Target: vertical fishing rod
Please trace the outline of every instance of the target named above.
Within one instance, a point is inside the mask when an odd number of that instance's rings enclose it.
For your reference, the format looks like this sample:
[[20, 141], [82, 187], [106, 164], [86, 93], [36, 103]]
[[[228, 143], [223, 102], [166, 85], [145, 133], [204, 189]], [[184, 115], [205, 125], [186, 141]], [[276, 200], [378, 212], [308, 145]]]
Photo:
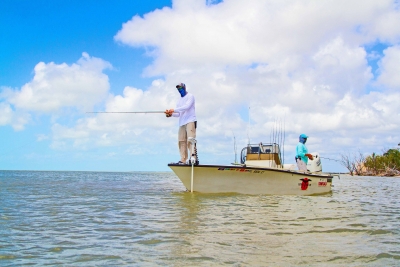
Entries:
[[237, 148], [235, 135], [233, 131], [232, 131], [234, 143], [234, 147], [235, 159], [234, 163], [236, 164], [237, 162]]
[[[280, 124], [279, 119], [277, 119], [276, 124], [276, 140], [277, 148], [279, 148], [279, 150], [280, 150], [279, 144], [280, 142], [280, 135], [279, 122]], [[276, 152], [279, 156], [280, 151], [279, 151], [277, 151]]]
[[[270, 144], [272, 145], [273, 144], [272, 139], [273, 132], [273, 128], [271, 128], [270, 135]], [[272, 150], [271, 152], [273, 152]]]
[[284, 159], [284, 154], [285, 134], [285, 122], [280, 119], [275, 118], [273, 124], [271, 128], [270, 138], [270, 142], [273, 150], [272, 153], [278, 153], [281, 163], [283, 169]]
[[279, 138], [279, 134], [278, 129], [279, 131], [278, 125], [278, 121], [279, 120], [275, 119], [275, 143], [277, 144], [279, 141], [278, 136]]
[[[270, 132], [270, 141], [271, 149], [270, 153], [273, 153], [273, 127], [272, 125]], [[269, 161], [269, 167], [271, 167], [271, 161]]]
[[276, 142], [279, 146], [279, 119], [276, 120], [275, 129], [276, 134], [275, 139]]
[[278, 156], [281, 157], [281, 150], [280, 152], [281, 148], [280, 150], [281, 144], [281, 129], [280, 124], [281, 126], [281, 121], [279, 118], [277, 121], [277, 142], [279, 150], [280, 151], [276, 151], [278, 152]]
[[274, 120], [272, 131], [273, 129], [272, 139], [273, 143], [276, 143], [275, 135], [276, 129], [276, 117]]
[[[270, 136], [271, 152], [269, 153], [274, 153], [274, 148], [273, 150], [274, 146], [273, 144], [274, 142], [274, 126], [275, 122], [274, 122], [271, 128], [270, 135]], [[269, 161], [269, 167], [273, 166], [272, 165], [271, 161]]]
[[[278, 141], [277, 139], [278, 135], [277, 128], [277, 120], [275, 117], [274, 121], [273, 132], [273, 141], [272, 148], [273, 148], [272, 152], [274, 153], [278, 152], [276, 150], [276, 145]], [[272, 167], [272, 159], [270, 162], [270, 166]]]
[[[274, 142], [273, 148], [274, 148], [273, 152], [275, 153], [277, 152], [276, 150], [277, 134], [277, 121], [275, 117], [274, 121], [274, 125], [273, 132], [274, 130], [273, 139], [273, 144]], [[272, 165], [272, 160], [271, 163]]]
[[279, 154], [281, 161], [282, 168], [283, 168], [284, 162], [284, 154], [285, 136], [285, 118], [282, 122], [282, 119], [279, 120], [279, 126], [278, 124], [279, 130], [278, 138], [279, 150]]
[[250, 143], [249, 131], [250, 127], [250, 105], [248, 108], [248, 127], [247, 132], [248, 142], [248, 146]]
[[283, 156], [282, 159], [282, 168], [285, 163], [285, 147], [286, 131], [286, 120], [284, 117], [283, 122], [283, 134], [282, 149]]
[[282, 120], [280, 120], [280, 144], [279, 148], [280, 146], [280, 151], [279, 151], [281, 162], [281, 166], [283, 167], [282, 151], [283, 143], [283, 136], [282, 123], [283, 125]]
[[277, 121], [275, 117], [274, 121], [273, 134], [273, 141], [276, 145], [277, 130], [276, 125]]

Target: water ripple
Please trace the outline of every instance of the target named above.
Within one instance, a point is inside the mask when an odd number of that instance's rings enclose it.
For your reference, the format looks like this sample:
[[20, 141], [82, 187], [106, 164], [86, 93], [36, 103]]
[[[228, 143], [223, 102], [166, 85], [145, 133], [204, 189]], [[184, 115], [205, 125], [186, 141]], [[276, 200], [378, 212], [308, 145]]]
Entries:
[[317, 196], [282, 196], [227, 194], [188, 194], [173, 173], [44, 172], [12, 171], [0, 171], [0, 266], [44, 265], [79, 266], [396, 266], [400, 266], [400, 207], [397, 194], [400, 188], [400, 178], [372, 177], [344, 177], [334, 180], [335, 187], [332, 194]]

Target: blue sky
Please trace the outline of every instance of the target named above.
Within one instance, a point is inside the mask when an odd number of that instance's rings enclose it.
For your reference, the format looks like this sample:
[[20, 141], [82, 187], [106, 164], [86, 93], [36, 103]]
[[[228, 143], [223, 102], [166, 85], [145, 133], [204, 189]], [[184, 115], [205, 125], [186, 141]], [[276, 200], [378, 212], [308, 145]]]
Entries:
[[[1, 34], [0, 47], [2, 54], [0, 61], [0, 85], [18, 88], [32, 79], [34, 66], [39, 62], [51, 62], [73, 64], [81, 55], [86, 50], [94, 56], [103, 58], [112, 62], [115, 69], [107, 72], [110, 80], [111, 90], [116, 93], [120, 93], [126, 84], [132, 84], [144, 87], [153, 79], [142, 77], [142, 70], [151, 60], [144, 55], [144, 48], [133, 49], [124, 45], [116, 44], [113, 37], [120, 28], [122, 24], [135, 15], [142, 15], [155, 9], [171, 5], [171, 1], [117, 1], [113, 3], [106, 1], [2, 1], [0, 11], [0, 27]], [[8, 125], [2, 126], [0, 133], [4, 141], [1, 146], [3, 153], [0, 165], [2, 169], [57, 170], [131, 170], [130, 166], [123, 166], [129, 161], [119, 164], [119, 159], [115, 162], [97, 164], [96, 160], [85, 161], [85, 157], [75, 154], [77, 158], [73, 160], [64, 152], [57, 152], [49, 148], [49, 142], [37, 142], [37, 135], [49, 134], [49, 115], [38, 114], [30, 125], [22, 131], [15, 131]], [[96, 155], [97, 151], [84, 152]], [[69, 123], [72, 118], [69, 117], [64, 120]]]
[[[400, 25], [399, 4], [394, 1], [365, 1], [364, 6], [295, 1], [290, 2], [254, 0], [247, 3], [237, 0], [216, 1], [194, 0], [151, 1], [47, 1], [5, 0], [0, 2], [0, 110], [3, 115], [0, 119], [0, 169], [45, 170], [158, 171], [168, 170], [167, 163], [179, 160], [176, 140], [177, 122], [157, 114], [137, 115], [92, 115], [85, 111], [124, 111], [163, 110], [174, 107], [179, 96], [174, 89], [175, 84], [184, 82], [195, 96], [199, 124], [198, 135], [200, 163], [229, 163], [234, 160], [233, 139], [234, 135], [239, 151], [247, 143], [248, 132], [252, 143], [269, 142], [271, 132], [279, 121], [285, 124], [285, 162], [291, 164], [299, 133], [309, 134], [308, 148], [328, 158], [337, 159], [344, 153], [379, 153], [400, 143], [399, 124], [400, 81], [397, 74], [400, 57]], [[326, 171], [344, 171], [337, 162], [325, 160], [323, 164]]]
[[117, 1], [113, 4], [108, 1], [47, 1], [43, 0], [35, 1], [6, 1], [1, 2], [1, 27], [2, 37], [1, 42], [2, 58], [0, 84], [15, 87], [20, 87], [22, 83], [29, 81], [32, 77], [32, 69], [39, 61], [72, 64], [80, 57], [84, 50], [95, 56], [110, 60], [118, 71], [108, 73], [112, 78], [112, 82], [116, 90], [121, 90], [125, 85], [133, 80], [145, 85], [150, 81], [145, 81], [141, 75], [142, 70], [151, 60], [144, 56], [144, 48], [133, 49], [129, 47], [116, 44], [113, 37], [123, 24], [135, 15], [141, 15], [166, 6], [171, 6], [171, 1]]

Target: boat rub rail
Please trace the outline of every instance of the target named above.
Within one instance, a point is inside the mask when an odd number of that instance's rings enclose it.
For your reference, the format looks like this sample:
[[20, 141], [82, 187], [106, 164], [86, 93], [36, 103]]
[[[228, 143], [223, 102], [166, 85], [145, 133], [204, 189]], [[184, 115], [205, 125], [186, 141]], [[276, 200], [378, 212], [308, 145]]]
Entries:
[[[324, 178], [328, 178], [332, 179], [334, 177], [330, 175], [322, 173], [323, 174], [310, 173], [306, 173], [297, 171], [281, 169], [271, 168], [259, 168], [255, 167], [237, 166], [233, 166], [211, 165], [197, 165], [194, 167], [198, 168], [205, 167], [214, 167], [219, 169], [217, 170], [226, 171], [235, 171], [247, 173], [257, 173], [261, 174], [265, 172], [265, 170], [271, 171], [271, 170], [279, 172], [290, 172], [294, 174], [304, 174], [308, 176], [320, 177], [323, 176]], [[183, 165], [172, 163], [171, 163], [167, 165], [169, 166], [190, 167], [191, 169], [191, 165]], [[332, 181], [327, 181], [330, 182]]]

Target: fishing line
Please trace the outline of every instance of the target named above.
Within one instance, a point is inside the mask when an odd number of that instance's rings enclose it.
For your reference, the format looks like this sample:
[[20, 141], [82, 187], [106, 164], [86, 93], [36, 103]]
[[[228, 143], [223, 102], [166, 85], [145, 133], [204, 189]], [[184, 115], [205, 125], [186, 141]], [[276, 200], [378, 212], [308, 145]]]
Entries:
[[334, 161], [340, 162], [342, 161], [334, 159], [323, 157], [320, 156], [320, 158], [326, 159]]

